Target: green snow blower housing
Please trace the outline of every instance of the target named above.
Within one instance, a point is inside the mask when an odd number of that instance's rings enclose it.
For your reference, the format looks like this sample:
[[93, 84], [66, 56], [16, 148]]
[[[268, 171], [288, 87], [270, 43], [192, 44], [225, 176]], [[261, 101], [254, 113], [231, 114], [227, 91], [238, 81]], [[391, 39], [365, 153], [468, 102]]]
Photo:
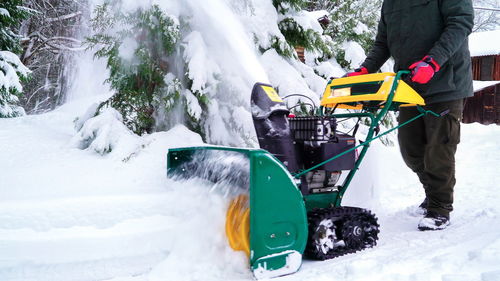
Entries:
[[[257, 279], [275, 277], [293, 273], [299, 270], [303, 256], [321, 261], [375, 246], [378, 238], [379, 226], [376, 216], [366, 209], [341, 206], [342, 199], [362, 161], [371, 142], [428, 113], [436, 114], [419, 107], [424, 104], [423, 99], [400, 78], [409, 71], [402, 71], [397, 73], [382, 73], [335, 79], [329, 82], [323, 95], [321, 106], [309, 115], [296, 117], [289, 115], [290, 111], [272, 86], [260, 83], [255, 84], [251, 97], [252, 117], [261, 149], [248, 149], [213, 146], [178, 148], [168, 150], [167, 173], [170, 177], [185, 178], [198, 177], [231, 187], [225, 192], [231, 198], [226, 217], [226, 234], [230, 247], [246, 252], [249, 258], [250, 268]], [[401, 106], [417, 106], [422, 114], [405, 123], [376, 136], [381, 121], [390, 110], [397, 110]], [[337, 129], [338, 118], [359, 120], [363, 118], [369, 119], [370, 124], [366, 139], [357, 144], [355, 137], [357, 126], [353, 127], [352, 134], [341, 133]], [[356, 109], [353, 113], [334, 113], [337, 108]], [[339, 185], [340, 174], [348, 173]], [[359, 156], [355, 151], [360, 148]]]

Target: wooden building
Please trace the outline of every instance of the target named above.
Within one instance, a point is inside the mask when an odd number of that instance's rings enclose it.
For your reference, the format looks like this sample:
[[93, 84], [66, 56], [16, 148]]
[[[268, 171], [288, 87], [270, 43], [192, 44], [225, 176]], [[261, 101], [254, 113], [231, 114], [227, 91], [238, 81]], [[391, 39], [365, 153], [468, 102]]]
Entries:
[[473, 77], [474, 81], [474, 96], [465, 100], [463, 123], [469, 123], [478, 122], [485, 125], [494, 124], [500, 125], [500, 30], [474, 33], [469, 37], [469, 41], [471, 53]]
[[473, 76], [473, 80], [482, 81], [500, 81], [500, 54], [495, 55], [488, 55], [472, 57]]
[[474, 81], [474, 85], [475, 91], [474, 96], [466, 99], [464, 109], [462, 123], [472, 123], [477, 122], [485, 125], [494, 124], [500, 125], [500, 81]]

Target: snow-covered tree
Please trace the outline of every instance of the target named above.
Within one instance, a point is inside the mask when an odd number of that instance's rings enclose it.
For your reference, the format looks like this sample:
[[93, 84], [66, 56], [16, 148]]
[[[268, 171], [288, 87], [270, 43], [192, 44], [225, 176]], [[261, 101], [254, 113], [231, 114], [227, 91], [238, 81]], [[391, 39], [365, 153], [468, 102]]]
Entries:
[[169, 112], [180, 99], [180, 82], [169, 71], [170, 66], [167, 58], [173, 52], [179, 36], [178, 24], [156, 5], [146, 9], [141, 8], [130, 12], [122, 12], [119, 8], [120, 2], [115, 1], [106, 3], [97, 7], [95, 16], [92, 21], [92, 27], [98, 33], [87, 39], [90, 48], [97, 48], [95, 56], [107, 59], [107, 65], [110, 72], [110, 76], [107, 81], [115, 93], [110, 99], [101, 104], [98, 111], [105, 107], [112, 107], [120, 112], [127, 127], [139, 135], [152, 132], [155, 127], [155, 113], [161, 110]]
[[374, 38], [376, 34], [376, 28], [380, 14], [381, 0], [336, 0], [328, 1], [318, 0], [316, 8], [326, 8], [330, 15], [330, 23], [324, 32], [333, 38], [334, 45], [333, 52], [337, 61], [345, 68], [350, 69], [359, 65], [351, 65], [350, 60], [346, 59], [345, 49], [354, 47], [351, 45], [344, 45], [348, 42], [354, 42], [366, 51], [370, 48], [373, 43]]
[[[217, 143], [224, 142], [221, 138], [213, 136], [232, 128], [241, 131], [243, 127], [236, 115], [226, 115], [236, 108], [245, 118], [249, 117], [248, 111], [244, 112], [242, 106], [249, 103], [246, 99], [240, 100], [234, 93], [226, 97], [219, 96], [226, 91], [236, 91], [238, 86], [233, 84], [235, 80], [227, 80], [236, 73], [221, 74], [221, 69], [210, 56], [218, 56], [213, 53], [207, 53], [208, 45], [206, 35], [194, 30], [198, 24], [189, 13], [176, 16], [169, 15], [160, 6], [143, 4], [131, 5], [127, 2], [115, 0], [98, 7], [92, 24], [96, 34], [88, 39], [91, 47], [97, 49], [96, 56], [107, 58], [110, 71], [109, 83], [116, 94], [101, 106], [110, 106], [122, 113], [125, 124], [136, 133], [140, 134], [160, 129], [169, 129], [173, 124], [172, 114], [178, 116], [175, 122], [184, 124], [205, 137], [207, 141]], [[300, 9], [307, 2], [283, 0], [266, 7], [275, 10], [276, 20], [273, 24], [273, 33], [269, 34], [262, 40], [257, 39], [259, 34], [255, 34], [255, 47], [263, 53], [274, 50], [285, 59], [296, 60], [294, 46], [302, 46], [321, 55], [329, 52], [328, 41], [323, 35], [316, 20], [313, 29], [309, 24], [306, 11]], [[249, 94], [252, 83], [243, 89]], [[228, 108], [220, 108], [234, 98], [238, 99], [227, 104]], [[250, 130], [245, 127], [245, 135]]]
[[14, 117], [22, 115], [25, 113], [24, 109], [18, 105], [19, 97], [23, 90], [21, 80], [26, 79], [30, 71], [23, 65], [16, 54], [20, 51], [20, 37], [16, 32], [21, 20], [25, 19], [29, 14], [26, 8], [22, 7], [20, 0], [3, 0], [0, 4], [0, 118], [5, 117]]
[[274, 0], [273, 4], [280, 15], [280, 21], [278, 24], [279, 29], [285, 38], [288, 45], [284, 49], [282, 44], [273, 44], [273, 46], [281, 55], [291, 57], [294, 53], [290, 51], [295, 47], [304, 47], [305, 50], [313, 52], [318, 52], [325, 56], [331, 56], [331, 48], [333, 47], [329, 38], [325, 38], [320, 30], [311, 28], [311, 26], [300, 25], [300, 18], [304, 16], [306, 6], [308, 2], [303, 0]]

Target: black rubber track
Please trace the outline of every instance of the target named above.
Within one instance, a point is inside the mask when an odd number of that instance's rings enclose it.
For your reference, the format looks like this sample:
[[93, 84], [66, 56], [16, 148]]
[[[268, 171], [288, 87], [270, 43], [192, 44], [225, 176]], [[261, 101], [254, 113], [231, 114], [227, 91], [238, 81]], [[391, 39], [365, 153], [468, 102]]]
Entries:
[[[309, 258], [319, 260], [326, 260], [352, 253], [375, 246], [378, 239], [379, 225], [375, 216], [368, 210], [355, 207], [336, 207], [334, 208], [316, 209], [308, 213], [309, 236], [305, 254]], [[323, 250], [318, 239], [324, 238], [329, 233], [332, 244], [338, 245], [329, 249]], [[324, 222], [330, 220], [334, 223], [330, 227], [326, 227]], [[332, 230], [328, 232], [327, 228]]]

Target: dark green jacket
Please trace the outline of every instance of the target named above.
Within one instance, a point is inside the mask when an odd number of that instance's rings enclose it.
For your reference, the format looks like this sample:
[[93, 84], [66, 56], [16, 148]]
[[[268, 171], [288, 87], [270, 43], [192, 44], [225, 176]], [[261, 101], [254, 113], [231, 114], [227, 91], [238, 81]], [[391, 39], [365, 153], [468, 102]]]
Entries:
[[464, 98], [473, 95], [471, 61], [468, 45], [468, 36], [471, 32], [473, 25], [473, 9], [471, 0], [384, 0], [376, 40], [363, 65], [370, 72], [376, 72], [391, 55], [395, 61], [394, 71], [406, 69], [412, 64], [427, 55], [431, 55], [441, 67], [440, 71], [436, 73], [430, 82], [424, 85], [411, 82], [411, 86], [423, 96], [427, 104]]

